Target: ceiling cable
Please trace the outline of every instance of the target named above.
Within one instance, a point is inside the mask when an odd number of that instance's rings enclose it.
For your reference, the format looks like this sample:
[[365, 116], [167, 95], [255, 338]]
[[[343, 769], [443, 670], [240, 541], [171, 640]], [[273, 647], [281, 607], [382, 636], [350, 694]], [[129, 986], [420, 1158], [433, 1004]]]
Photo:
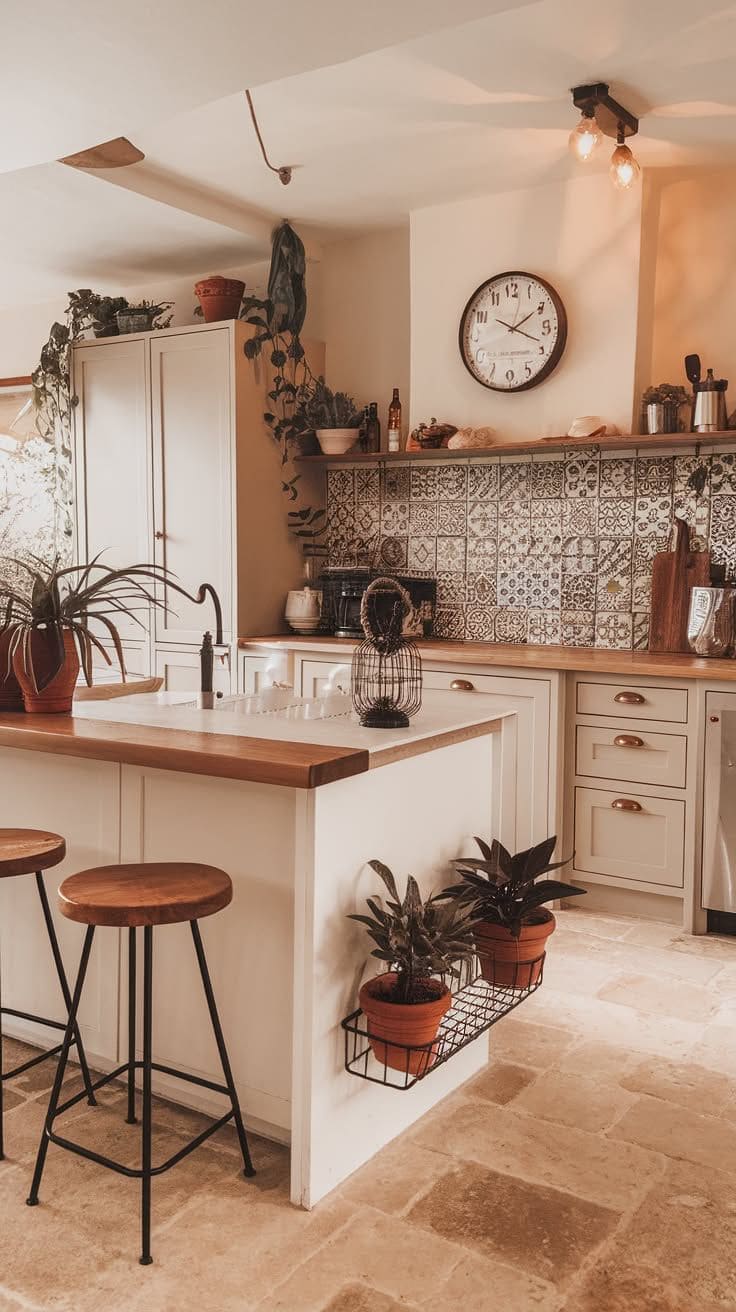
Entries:
[[248, 104], [253, 125], [260, 147], [264, 161], [269, 169], [278, 174], [280, 180], [284, 185], [288, 185], [292, 178], [292, 168], [288, 166], [277, 167], [272, 165], [268, 157], [260, 130], [250, 90], [246, 89], [244, 93]]

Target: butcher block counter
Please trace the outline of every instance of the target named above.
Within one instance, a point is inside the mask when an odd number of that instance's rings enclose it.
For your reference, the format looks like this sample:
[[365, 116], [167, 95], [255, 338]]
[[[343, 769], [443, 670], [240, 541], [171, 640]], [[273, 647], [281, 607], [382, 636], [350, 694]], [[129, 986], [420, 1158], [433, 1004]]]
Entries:
[[[354, 1011], [371, 944], [348, 915], [362, 909], [367, 896], [381, 892], [368, 861], [379, 858], [393, 869], [401, 887], [412, 873], [427, 895], [451, 880], [451, 860], [474, 851], [473, 834], [500, 835], [512, 844], [517, 773], [516, 708], [504, 697], [427, 691], [421, 710], [406, 730], [365, 730], [356, 722], [344, 693], [324, 704], [273, 688], [270, 698], [225, 698], [216, 709], [199, 709], [193, 696], [176, 692], [79, 703], [72, 716], [12, 715], [0, 716], [0, 826], [49, 829], [65, 836], [68, 856], [46, 877], [51, 899], [60, 880], [76, 870], [121, 862], [199, 861], [225, 869], [233, 879], [233, 904], [201, 923], [242, 1108], [252, 1129], [291, 1144], [293, 1203], [309, 1208], [379, 1149], [486, 1064], [488, 1043], [477, 1039], [411, 1089], [399, 1095], [346, 1073], [342, 1019]], [[154, 968], [156, 1004], [154, 1060], [210, 1081], [221, 1079], [187, 924], [166, 926], [158, 932]], [[0, 958], [4, 1006], [61, 1020], [62, 1005], [53, 971], [41, 971], [43, 930], [31, 880], [0, 879]], [[94, 944], [80, 1020], [87, 1056], [99, 1070], [118, 1066], [126, 1023], [127, 978], [120, 965], [123, 931], [109, 929]], [[157, 1074], [159, 1093], [221, 1115], [219, 1095]], [[70, 977], [76, 973], [83, 927], [59, 917], [59, 938]], [[7, 1033], [48, 1044], [48, 1033], [23, 1018], [7, 1016]]]
[[[418, 645], [424, 659], [477, 666], [514, 668], [529, 671], [540, 670], [571, 671], [639, 677], [687, 678], [717, 682], [736, 682], [736, 659], [702, 659], [687, 653], [660, 653], [551, 645], [503, 644], [465, 641], [419, 640]], [[355, 646], [355, 640], [332, 637], [305, 637], [284, 634], [270, 637], [241, 639], [239, 645], [242, 649], [256, 651], [262, 648], [318, 651], [326, 655], [342, 655], [346, 660]]]

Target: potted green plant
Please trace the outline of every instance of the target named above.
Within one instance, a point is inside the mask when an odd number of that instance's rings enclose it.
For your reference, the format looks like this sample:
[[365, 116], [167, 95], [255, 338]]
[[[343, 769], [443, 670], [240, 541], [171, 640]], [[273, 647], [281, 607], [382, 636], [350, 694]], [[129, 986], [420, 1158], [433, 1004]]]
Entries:
[[[0, 603], [5, 615], [0, 650], [6, 675], [12, 670], [22, 692], [25, 711], [57, 713], [70, 712], [80, 664], [88, 686], [92, 681], [92, 650], [97, 650], [108, 664], [112, 662], [100, 639], [99, 632], [113, 644], [123, 679], [126, 671], [117, 621], [120, 615], [129, 615], [140, 625], [134, 611], [162, 604], [151, 591], [153, 581], [172, 583], [166, 572], [150, 565], [135, 565], [125, 569], [110, 569], [99, 564], [98, 557], [88, 564], [62, 568], [57, 560], [51, 564], [32, 558], [7, 561], [0, 566]], [[18, 572], [27, 579], [27, 587], [17, 581]], [[100, 625], [97, 634], [92, 624]]]
[[92, 308], [92, 326], [95, 337], [102, 338], [118, 335], [119, 331], [117, 319], [117, 314], [125, 311], [130, 307], [126, 297], [105, 297], [97, 297], [97, 305]]
[[571, 858], [555, 863], [550, 861], [557, 839], [553, 835], [536, 846], [512, 856], [497, 839], [489, 845], [480, 838], [475, 839], [482, 854], [481, 858], [462, 858], [452, 863], [461, 876], [461, 882], [445, 889], [439, 896], [464, 906], [476, 919], [474, 935], [483, 978], [495, 985], [514, 988], [528, 988], [539, 979], [547, 939], [555, 929], [556, 919], [543, 905], [554, 900], [582, 894], [587, 890], [541, 877], [567, 864]]
[[679, 385], [664, 383], [646, 388], [642, 398], [642, 405], [648, 433], [655, 434], [660, 432], [671, 433], [679, 431], [682, 426], [680, 420], [680, 408], [692, 400], [686, 389]]
[[314, 431], [322, 451], [326, 454], [345, 454], [358, 440], [361, 416], [353, 399], [344, 392], [332, 392], [321, 375], [309, 385], [300, 407], [300, 415], [305, 430]]
[[115, 315], [119, 333], [124, 334], [168, 328], [174, 315], [165, 313], [173, 308], [173, 302], [165, 302], [158, 304], [144, 300], [136, 304], [126, 304], [125, 308], [119, 309]]
[[437, 1053], [433, 1046], [442, 1018], [451, 1005], [451, 995], [444, 978], [456, 974], [459, 963], [474, 956], [473, 914], [463, 907], [452, 905], [433, 896], [424, 902], [415, 878], [408, 876], [405, 896], [401, 898], [391, 869], [376, 859], [368, 863], [385, 884], [389, 897], [384, 906], [382, 899], [367, 898], [370, 915], [352, 913], [349, 918], [362, 924], [375, 945], [370, 955], [385, 963], [389, 969], [365, 982], [358, 997], [367, 1023], [370, 1046], [379, 1061], [408, 1074], [424, 1073]]

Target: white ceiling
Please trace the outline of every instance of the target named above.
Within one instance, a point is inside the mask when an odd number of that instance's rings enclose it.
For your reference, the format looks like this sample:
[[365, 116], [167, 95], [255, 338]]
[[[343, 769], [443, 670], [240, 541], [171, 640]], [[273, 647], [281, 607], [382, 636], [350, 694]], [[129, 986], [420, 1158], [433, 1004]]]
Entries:
[[[282, 0], [278, 8], [235, 0], [158, 0], [156, 5], [135, 0], [113, 7], [95, 1], [5, 0], [0, 159], [0, 286], [5, 303], [81, 279], [142, 282], [147, 271], [181, 273], [258, 258], [266, 252], [271, 221], [284, 214], [299, 222], [313, 241], [404, 221], [412, 208], [460, 196], [535, 184], [568, 175], [576, 166], [566, 152], [566, 138], [577, 117], [568, 97], [571, 85], [592, 80], [610, 81], [613, 94], [643, 118], [635, 152], [646, 166], [736, 162], [736, 4], [684, 0], [471, 0], [380, 0], [346, 6], [345, 0]], [[147, 153], [140, 165], [93, 177], [45, 161], [118, 134], [126, 134]], [[241, 89], [251, 85], [271, 161], [299, 166], [288, 190], [262, 164]], [[607, 151], [587, 167], [606, 167]]]

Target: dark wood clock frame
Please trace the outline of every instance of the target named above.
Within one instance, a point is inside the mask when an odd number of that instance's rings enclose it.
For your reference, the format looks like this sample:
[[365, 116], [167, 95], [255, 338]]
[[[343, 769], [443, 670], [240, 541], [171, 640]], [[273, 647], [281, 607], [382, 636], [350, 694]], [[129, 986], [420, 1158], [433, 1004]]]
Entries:
[[[527, 271], [514, 270], [499, 273], [487, 279], [477, 287], [468, 299], [462, 312], [458, 333], [459, 350], [462, 362], [476, 383], [489, 389], [508, 395], [531, 389], [546, 380], [556, 367], [564, 352], [567, 340], [567, 317], [564, 305], [557, 291], [543, 278]], [[503, 279], [521, 278], [532, 279], [546, 290], [555, 308], [558, 317], [559, 331], [557, 343], [549, 358], [535, 378], [513, 387], [500, 387], [491, 382], [487, 382], [477, 377], [466, 357], [463, 340], [466, 321], [469, 312], [478, 295], [487, 287]]]

